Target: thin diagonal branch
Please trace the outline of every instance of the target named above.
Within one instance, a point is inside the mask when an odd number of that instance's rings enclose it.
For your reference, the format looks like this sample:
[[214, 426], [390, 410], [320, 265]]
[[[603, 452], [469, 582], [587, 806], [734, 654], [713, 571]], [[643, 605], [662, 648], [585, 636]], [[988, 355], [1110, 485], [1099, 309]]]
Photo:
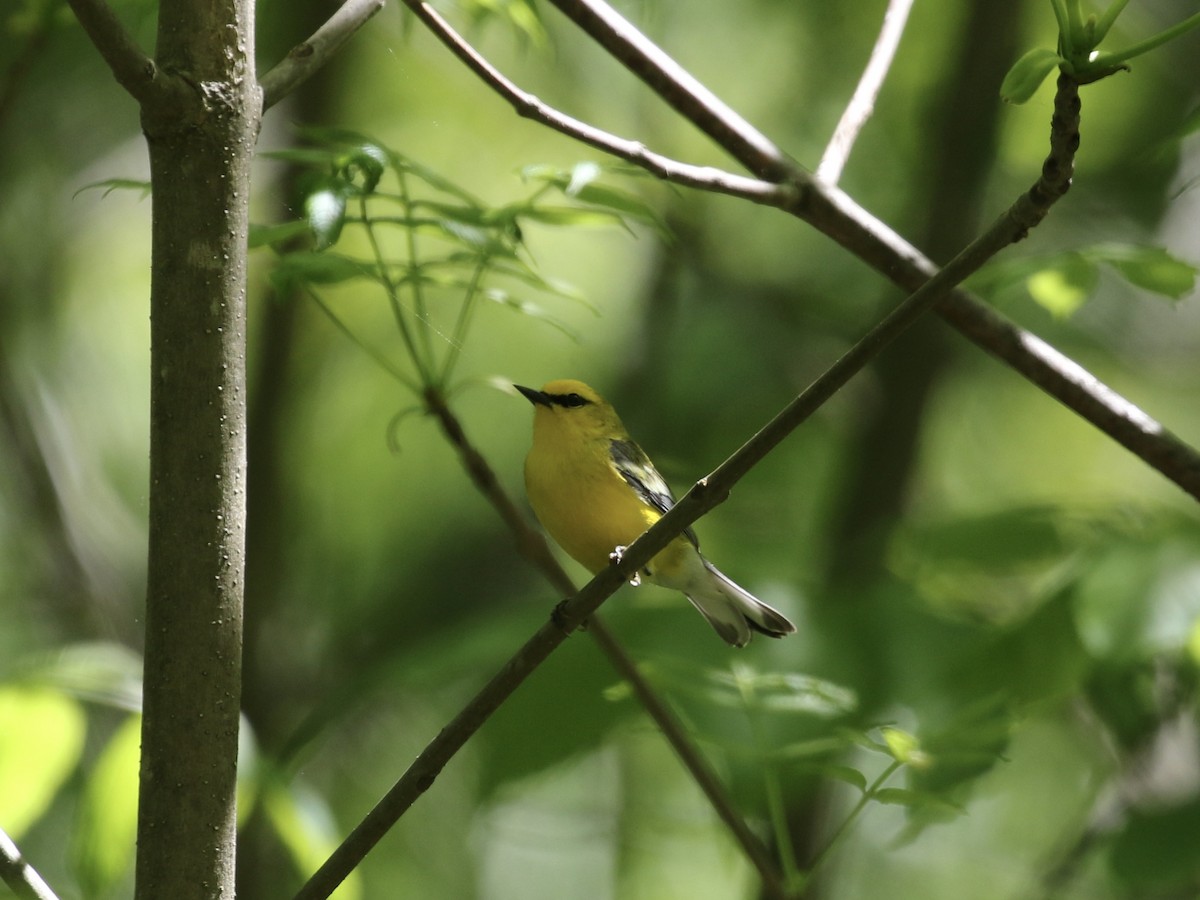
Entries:
[[150, 97], [159, 75], [156, 64], [139, 47], [104, 0], [67, 0], [74, 14], [102, 57], [110, 68], [117, 82], [137, 100], [144, 103]]
[[[762, 842], [749, 828], [722, 784], [675, 715], [651, 686], [597, 612], [588, 621], [588, 631], [617, 671], [630, 686], [646, 712], [656, 724], [721, 819], [729, 829], [758, 873], [768, 895], [782, 897], [784, 892], [777, 868]], [[468, 439], [460, 423], [438, 391], [432, 389], [425, 392], [426, 407], [438, 420], [446, 437], [457, 449], [465, 469], [476, 487], [493, 506], [516, 538], [519, 553], [544, 576], [562, 597], [573, 596], [579, 591], [551, 552], [543, 534], [533, 529], [499, 482], [487, 461]]]
[[840, 120], [816, 170], [816, 178], [831, 185], [838, 182], [859, 133], [874, 111], [875, 100], [890, 68], [906, 24], [913, 0], [890, 0], [881, 29], [861, 78]]
[[0, 829], [0, 878], [19, 900], [57, 900], [57, 897], [41, 877], [23, 857], [15, 844], [4, 831]]
[[[714, 168], [693, 166], [651, 152], [638, 142], [619, 138], [548, 107], [507, 80], [421, 0], [403, 0], [458, 57], [523, 116], [528, 117], [573, 138], [642, 167], [664, 180], [780, 208], [812, 225], [899, 286], [913, 291], [938, 271], [927, 257], [837, 188], [819, 184], [798, 168], [787, 182], [776, 183], [740, 176]], [[1147, 463], [1196, 499], [1200, 500], [1200, 453], [1069, 358], [998, 313], [968, 292], [955, 288], [936, 308], [938, 315], [974, 343], [1022, 375]]]
[[263, 105], [264, 111], [293, 91], [325, 65], [343, 44], [385, 6], [385, 0], [346, 0], [332, 16], [306, 40], [295, 46], [284, 58], [261, 77], [260, 84], [263, 91]]

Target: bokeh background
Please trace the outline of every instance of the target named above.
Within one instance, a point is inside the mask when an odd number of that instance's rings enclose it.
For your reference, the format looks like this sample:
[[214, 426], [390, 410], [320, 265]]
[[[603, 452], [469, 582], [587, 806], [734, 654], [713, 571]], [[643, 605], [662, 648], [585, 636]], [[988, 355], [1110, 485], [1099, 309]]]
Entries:
[[[1200, 884], [1200, 750], [1195, 689], [1200, 650], [1200, 519], [1193, 499], [938, 321], [921, 322], [751, 474], [698, 528], [707, 556], [800, 625], [798, 636], [731, 653], [680, 597], [649, 586], [621, 590], [603, 610], [608, 622], [687, 724], [757, 828], [776, 831], [816, 898], [1193, 897]], [[149, 202], [135, 187], [82, 189], [103, 181], [149, 177], [134, 104], [116, 86], [62, 3], [15, 0], [0, 20], [0, 758], [0, 823], [63, 897], [122, 897], [130, 891], [147, 502]], [[431, 419], [360, 343], [405, 364], [386, 298], [360, 281], [321, 294], [362, 343], [351, 341], [308, 296], [276, 290], [267, 249], [255, 256], [250, 303], [250, 517], [240, 893], [247, 898], [288, 897], [462, 704], [560, 600], [526, 564]], [[461, 348], [453, 408], [507, 490], [520, 500], [530, 409], [496, 384], [578, 376], [601, 389], [679, 490], [714, 468], [902, 297], [878, 276], [808, 227], [774, 211], [609, 172], [603, 182], [641, 198], [665, 226], [523, 227], [524, 253], [544, 277], [572, 285], [580, 300], [532, 290], [530, 299], [563, 328], [496, 303], [481, 307]], [[753, 871], [586, 633], [572, 637], [470, 743], [339, 894], [349, 898], [737, 898], [758, 896]], [[988, 302], [1064, 351], [1193, 445], [1200, 444], [1200, 308], [1193, 293], [1169, 300], [1090, 260], [1151, 246], [1199, 262], [1196, 35], [1135, 61], [1132, 70], [1086, 88], [1075, 186], [1043, 225], [974, 280]], [[1049, 85], [1022, 107], [999, 102], [1000, 78], [1025, 49], [1055, 41], [1049, 4], [917, 1], [894, 67], [842, 180], [845, 191], [940, 262], [1037, 178], [1048, 135]], [[262, 150], [294, 148], [309, 125], [358, 129], [496, 206], [530, 195], [522, 167], [608, 160], [513, 113], [398, 6], [390, 3], [322, 74], [266, 117]], [[694, 74], [804, 165], [814, 167], [871, 50], [884, 3], [656, 1], [621, 8]], [[685, 161], [732, 165], [549, 7], [479, 0], [443, 9], [513, 80], [564, 111]], [[265, 2], [259, 8], [259, 58], [267, 68], [331, 12], [328, 2]], [[301, 171], [265, 156], [256, 168], [254, 220], [266, 224], [294, 219]], [[1193, 14], [1192, 2], [1131, 3], [1110, 40], [1119, 47]], [[861, 789], [889, 767], [885, 727], [917, 736], [922, 749], [856, 814]], [[141, 0], [113, 4], [147, 49], [153, 45], [154, 4]]]

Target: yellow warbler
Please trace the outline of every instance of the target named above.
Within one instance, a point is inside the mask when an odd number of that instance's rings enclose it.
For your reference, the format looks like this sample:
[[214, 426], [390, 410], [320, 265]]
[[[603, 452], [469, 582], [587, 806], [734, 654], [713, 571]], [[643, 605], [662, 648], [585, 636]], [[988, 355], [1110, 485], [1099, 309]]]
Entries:
[[[640, 447], [633, 442], [612, 406], [590, 387], [576, 380], [555, 380], [540, 390], [514, 385], [534, 406], [533, 444], [524, 464], [527, 493], [536, 516], [555, 541], [571, 556], [595, 575], [669, 509], [676, 501], [669, 487]], [[795, 626], [784, 616], [731, 581], [699, 553], [696, 535], [689, 529], [661, 550], [641, 572], [649, 581], [684, 593], [725, 642], [737, 647], [748, 644], [753, 630], [776, 638], [795, 632]]]

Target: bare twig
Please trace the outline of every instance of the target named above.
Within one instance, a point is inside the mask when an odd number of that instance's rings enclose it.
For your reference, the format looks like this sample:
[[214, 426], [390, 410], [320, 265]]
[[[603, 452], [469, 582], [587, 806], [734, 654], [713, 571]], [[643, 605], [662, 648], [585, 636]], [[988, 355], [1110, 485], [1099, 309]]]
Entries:
[[721, 102], [691, 76], [681, 79], [675, 74], [682, 69], [678, 64], [602, 0], [548, 0], [684, 117], [758, 177], [774, 182], [794, 180], [808, 181], [811, 177], [768, 138]]
[[104, 0], [67, 0], [75, 15], [102, 57], [110, 68], [117, 82], [137, 100], [143, 102], [150, 98], [155, 85], [159, 80], [159, 72], [155, 63], [139, 47]]
[[[594, 147], [635, 164], [668, 181], [700, 189], [737, 196], [764, 205], [780, 208], [812, 225], [900, 286], [913, 291], [938, 271], [927, 257], [836, 187], [819, 184], [798, 168], [787, 181], [776, 183], [740, 176], [714, 168], [693, 166], [652, 153], [640, 143], [619, 138], [548, 107], [507, 80], [421, 0], [403, 1], [481, 78], [525, 116]], [[1200, 501], [1200, 453], [1063, 354], [982, 303], [967, 291], [955, 288], [936, 308], [939, 315], [973, 342], [1020, 373], [1144, 461]]]
[[840, 120], [816, 170], [816, 178], [831, 185], [837, 183], [859, 133], [874, 111], [874, 103], [893, 60], [906, 24], [913, 0], [890, 0], [880, 32], [858, 85]]
[[22, 856], [17, 846], [4, 831], [0, 829], [0, 877], [19, 900], [57, 900], [56, 895], [34, 869]]
[[[587, 630], [617, 671], [631, 687], [646, 712], [655, 723], [757, 870], [769, 896], [783, 896], [784, 892], [776, 866], [761, 841], [750, 829], [725, 789], [678, 719], [651, 686], [597, 612], [589, 618]], [[520, 553], [541, 572], [562, 597], [574, 596], [578, 590], [551, 552], [543, 535], [532, 528], [500, 484], [487, 461], [468, 440], [460, 423], [438, 391], [430, 389], [425, 396], [426, 407], [438, 420], [448, 440], [455, 446], [472, 481], [493, 506], [515, 536]]]
[[265, 73], [260, 80], [263, 96], [263, 109], [269, 108], [295, 89], [324, 66], [343, 43], [385, 6], [385, 0], [346, 0], [332, 16], [306, 40], [295, 46], [286, 57]]
[[558, 111], [517, 86], [503, 75], [454, 30], [438, 12], [422, 0], [403, 1], [464, 64], [513, 106], [518, 115], [548, 126], [579, 141], [633, 163], [663, 179], [679, 184], [740, 197], [774, 207], [790, 200], [794, 193], [789, 186], [731, 173], [713, 167], [689, 165], [652, 152], [639, 142], [623, 139]]
[[650, 87], [673, 108], [711, 137], [756, 175], [770, 181], [786, 181], [797, 168], [796, 164], [768, 138], [752, 126], [607, 4], [593, 0], [549, 0], [552, 4], [574, 21], [591, 37]]

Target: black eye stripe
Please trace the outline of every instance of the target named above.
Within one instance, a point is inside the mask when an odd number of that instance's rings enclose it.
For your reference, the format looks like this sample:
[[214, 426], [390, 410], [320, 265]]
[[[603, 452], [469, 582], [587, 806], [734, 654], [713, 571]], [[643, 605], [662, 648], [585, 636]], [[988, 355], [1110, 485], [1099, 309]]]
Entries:
[[590, 401], [581, 396], [577, 393], [572, 392], [567, 394], [556, 394], [548, 395], [551, 402], [566, 408], [575, 408], [587, 405]]

